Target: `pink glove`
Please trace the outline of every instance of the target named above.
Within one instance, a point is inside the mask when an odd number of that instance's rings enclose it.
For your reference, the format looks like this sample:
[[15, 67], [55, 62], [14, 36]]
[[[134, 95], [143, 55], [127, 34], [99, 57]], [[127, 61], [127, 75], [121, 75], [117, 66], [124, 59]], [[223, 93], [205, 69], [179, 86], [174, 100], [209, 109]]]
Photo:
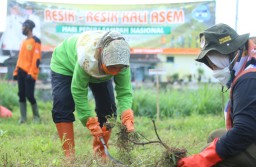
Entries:
[[208, 147], [204, 149], [201, 153], [193, 155], [189, 157], [183, 158], [180, 160], [179, 161], [177, 166], [180, 167], [210, 167], [216, 164], [222, 160], [219, 156], [216, 151], [216, 144], [218, 140], [218, 138], [216, 138]]
[[134, 130], [134, 117], [133, 112], [130, 108], [129, 110], [126, 110], [122, 113], [121, 118], [122, 124], [126, 126], [127, 130], [127, 132], [133, 132]]
[[92, 135], [92, 136], [97, 137], [102, 136], [103, 134], [102, 130], [98, 121], [98, 117], [90, 117], [87, 122], [86, 125], [86, 126], [90, 131]]

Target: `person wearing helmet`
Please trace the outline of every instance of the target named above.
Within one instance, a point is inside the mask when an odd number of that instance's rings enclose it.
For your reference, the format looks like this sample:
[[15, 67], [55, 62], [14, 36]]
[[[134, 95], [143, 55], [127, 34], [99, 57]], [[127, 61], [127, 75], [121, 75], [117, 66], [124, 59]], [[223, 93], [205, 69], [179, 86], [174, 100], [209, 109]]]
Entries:
[[227, 25], [220, 23], [209, 28], [200, 34], [201, 51], [196, 61], [203, 63], [213, 70], [213, 75], [223, 86], [230, 90], [230, 99], [226, 109], [227, 109], [226, 120], [226, 130], [221, 133], [219, 131], [211, 134], [212, 140], [202, 152], [179, 160], [178, 167], [208, 167], [213, 166], [222, 167], [226, 166], [239, 167], [253, 167], [256, 163], [256, 83], [256, 47], [252, 40], [249, 39], [249, 34], [238, 35], [236, 31]]
[[13, 75], [14, 79], [18, 81], [18, 92], [20, 108], [21, 117], [19, 121], [20, 124], [25, 123], [27, 120], [27, 114], [26, 99], [28, 99], [32, 107], [33, 117], [33, 121], [36, 123], [40, 123], [41, 121], [40, 117], [36, 100], [34, 94], [36, 80], [37, 80], [39, 72], [39, 66], [41, 58], [41, 42], [39, 38], [33, 35], [33, 29], [35, 26], [34, 22], [30, 20], [26, 20], [22, 25], [22, 33], [27, 37], [22, 43], [15, 69], [13, 73]]
[[33, 30], [33, 34], [37, 36], [39, 38], [41, 38], [41, 23], [40, 18], [34, 9], [35, 7], [35, 6], [33, 2], [29, 2], [29, 1], [23, 4], [25, 5], [23, 6], [24, 10], [23, 15], [24, 13], [24, 18], [27, 19], [32, 20], [35, 24], [36, 25], [34, 29]]
[[[76, 109], [77, 116], [81, 123], [89, 129], [93, 138], [93, 147], [95, 154], [105, 158], [104, 148], [99, 139], [100, 137], [104, 138], [106, 145], [111, 135], [111, 129], [107, 129], [104, 125], [107, 116], [115, 116], [120, 115], [122, 124], [126, 126], [127, 132], [134, 132], [134, 117], [132, 109], [131, 110], [133, 97], [132, 92], [130, 68], [129, 69], [130, 50], [129, 46], [122, 35], [116, 31], [87, 31], [81, 34], [72, 36], [66, 39], [54, 49], [52, 56], [51, 63], [52, 76], [53, 102], [52, 116], [60, 138], [63, 142], [62, 148], [66, 157], [73, 157], [75, 153], [75, 147], [73, 127], [73, 122], [76, 120], [73, 113]], [[88, 102], [88, 89], [90, 88], [94, 96], [96, 108], [95, 107], [96, 115], [90, 108]], [[116, 94], [116, 98], [118, 102], [118, 111], [116, 105], [112, 80], [114, 81]]]

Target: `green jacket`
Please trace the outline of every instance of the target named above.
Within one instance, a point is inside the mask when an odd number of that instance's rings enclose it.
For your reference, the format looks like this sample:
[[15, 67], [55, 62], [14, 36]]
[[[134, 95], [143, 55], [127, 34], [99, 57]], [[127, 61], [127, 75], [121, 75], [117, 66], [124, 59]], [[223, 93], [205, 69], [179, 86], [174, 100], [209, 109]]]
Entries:
[[98, 59], [95, 54], [95, 50], [99, 41], [106, 31], [87, 31], [82, 34], [73, 36], [65, 40], [59, 45], [55, 49], [53, 53], [50, 66], [52, 71], [63, 75], [72, 76], [71, 92], [75, 103], [75, 108], [78, 117], [84, 126], [85, 125], [89, 117], [95, 117], [95, 112], [90, 109], [88, 102], [88, 87], [89, 83], [96, 83], [103, 82], [109, 80], [113, 78], [115, 84], [116, 98], [118, 103], [117, 107], [118, 115], [119, 115], [124, 111], [132, 108], [132, 92], [131, 79], [130, 68], [126, 69], [115, 76], [105, 74], [99, 69], [98, 64]]

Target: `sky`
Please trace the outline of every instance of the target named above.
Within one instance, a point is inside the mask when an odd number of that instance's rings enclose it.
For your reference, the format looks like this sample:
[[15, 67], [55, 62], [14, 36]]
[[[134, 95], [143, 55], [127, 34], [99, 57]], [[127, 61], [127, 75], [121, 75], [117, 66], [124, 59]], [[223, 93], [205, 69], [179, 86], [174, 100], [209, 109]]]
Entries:
[[[255, 15], [256, 4], [256, 0], [216, 0], [216, 23], [224, 23], [229, 25], [236, 30], [237, 30], [238, 34], [250, 33], [252, 37], [253, 36], [256, 36], [256, 24], [255, 17], [252, 16]], [[124, 0], [107, 0], [109, 1], [103, 0], [72, 0], [72, 4], [73, 3], [77, 3], [78, 4], [82, 3], [93, 4], [131, 4], [162, 3], [168, 3], [189, 2], [193, 2], [204, 1], [206, 0], [138, 0], [128, 0], [130, 1]], [[0, 28], [0, 32], [4, 31], [5, 27], [5, 23], [6, 9], [7, 0], [0, 0], [0, 22], [1, 20]], [[60, 2], [59, 0], [28, 0], [30, 1], [53, 2]], [[71, 1], [69, 0], [62, 0], [61, 2], [64, 3], [70, 3]], [[238, 8], [236, 8], [236, 4], [238, 4]], [[237, 22], [236, 20], [237, 17]]]
[[[239, 34], [251, 33], [249, 34], [252, 36], [256, 36], [256, 24], [255, 17], [252, 16], [255, 15], [256, 4], [256, 0], [216, 0], [216, 23], [222, 22], [227, 24], [236, 29]], [[236, 19], [236, 10], [237, 12], [237, 26], [235, 25]], [[238, 5], [237, 11], [236, 8], [236, 2]]]
[[239, 25], [238, 26], [239, 33], [245, 33], [250, 32], [251, 34], [251, 36], [256, 36], [256, 22], [255, 15], [256, 5], [256, 1], [254, 0], [239, 0], [239, 6], [238, 11], [239, 15], [238, 20]]

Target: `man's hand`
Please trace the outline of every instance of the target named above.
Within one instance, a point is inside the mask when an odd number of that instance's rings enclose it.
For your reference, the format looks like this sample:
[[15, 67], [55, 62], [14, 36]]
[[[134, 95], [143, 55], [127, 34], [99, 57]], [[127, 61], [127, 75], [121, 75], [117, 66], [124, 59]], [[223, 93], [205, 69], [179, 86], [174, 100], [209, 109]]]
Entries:
[[13, 80], [16, 80], [14, 81], [18, 80], [18, 76], [16, 74], [14, 77], [13, 75]]
[[103, 135], [103, 134], [102, 130], [98, 121], [98, 117], [90, 117], [87, 122], [86, 125], [86, 126], [90, 131], [92, 136], [98, 137]]
[[122, 124], [126, 126], [127, 130], [127, 132], [133, 132], [134, 130], [134, 115], [132, 110], [130, 109], [128, 110], [126, 110], [122, 113], [121, 118]]
[[27, 77], [28, 80], [34, 80], [32, 76], [28, 74]]

